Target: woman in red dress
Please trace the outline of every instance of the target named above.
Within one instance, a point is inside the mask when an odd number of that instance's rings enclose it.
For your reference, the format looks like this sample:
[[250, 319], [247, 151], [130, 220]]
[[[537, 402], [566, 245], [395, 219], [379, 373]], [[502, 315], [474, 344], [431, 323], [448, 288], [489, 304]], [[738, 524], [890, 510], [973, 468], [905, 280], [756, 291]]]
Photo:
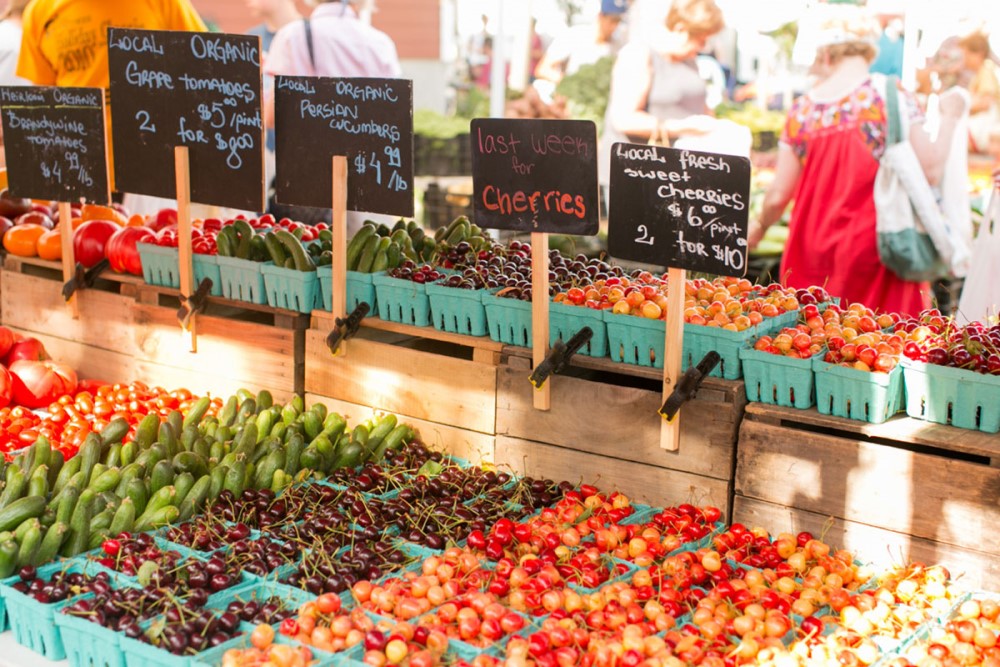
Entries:
[[[812, 70], [819, 80], [810, 91], [796, 100], [788, 114], [779, 150], [774, 180], [767, 191], [759, 220], [750, 225], [749, 247], [757, 246], [767, 227], [779, 220], [790, 201], [794, 199], [788, 238], [780, 269], [782, 283], [792, 287], [824, 286], [829, 293], [850, 303], [859, 302], [873, 309], [914, 315], [930, 305], [930, 285], [902, 280], [880, 262], [877, 248], [876, 217], [873, 190], [887, 131], [885, 104], [878, 84], [867, 71], [876, 54], [875, 34], [861, 15], [844, 15], [826, 23], [819, 34], [816, 60]], [[923, 117], [910, 95], [900, 109], [904, 128], [909, 125], [908, 136], [932, 186], [939, 181], [956, 122], [965, 107], [961, 96], [946, 94], [941, 101], [943, 119], [937, 137], [933, 142], [923, 127]]]

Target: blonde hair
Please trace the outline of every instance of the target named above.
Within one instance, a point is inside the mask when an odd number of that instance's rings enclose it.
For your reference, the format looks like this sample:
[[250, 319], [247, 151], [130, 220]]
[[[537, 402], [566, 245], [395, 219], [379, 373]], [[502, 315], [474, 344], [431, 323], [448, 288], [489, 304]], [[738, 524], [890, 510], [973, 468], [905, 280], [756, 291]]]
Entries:
[[846, 57], [857, 56], [863, 57], [869, 64], [874, 61], [878, 53], [877, 46], [867, 41], [848, 41], [823, 47], [831, 65], [838, 63]]
[[962, 48], [971, 53], [984, 56], [988, 56], [991, 49], [988, 37], [983, 32], [973, 32], [960, 39], [958, 44]]
[[815, 38], [819, 45], [819, 49], [825, 53], [831, 64], [835, 64], [847, 57], [860, 56], [870, 63], [877, 57], [878, 51], [876, 44], [878, 28], [872, 17], [857, 8], [848, 6], [837, 6], [827, 9], [828, 14], [819, 26], [819, 32]]
[[722, 11], [716, 4], [714, 0], [673, 0], [666, 18], [666, 25], [669, 30], [674, 30], [679, 24], [683, 24], [689, 34], [698, 35], [711, 35], [720, 31], [725, 26]]

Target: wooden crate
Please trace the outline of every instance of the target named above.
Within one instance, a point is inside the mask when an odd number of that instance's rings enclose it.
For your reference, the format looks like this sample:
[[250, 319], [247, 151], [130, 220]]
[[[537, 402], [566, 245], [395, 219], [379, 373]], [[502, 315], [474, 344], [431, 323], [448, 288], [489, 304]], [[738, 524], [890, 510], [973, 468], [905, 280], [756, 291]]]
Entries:
[[496, 361], [501, 347], [488, 339], [442, 333], [430, 328], [412, 327], [367, 318], [358, 336], [347, 341], [345, 355], [332, 356], [326, 344], [327, 334], [333, 326], [333, 316], [317, 311], [313, 316], [313, 325], [306, 333], [306, 354], [305, 391], [310, 394], [387, 411], [403, 416], [491, 436], [495, 435], [497, 380]]
[[760, 525], [772, 531], [803, 529], [824, 532], [828, 542], [852, 548], [863, 558], [884, 565], [914, 560], [943, 563], [977, 584], [1000, 585], [1000, 566], [995, 555], [1000, 553], [1000, 537], [990, 529], [1000, 520], [1000, 468], [993, 466], [1000, 458], [1000, 437], [898, 417], [878, 426], [820, 414], [814, 410], [804, 411], [752, 403], [741, 428], [735, 487], [734, 520]]
[[[742, 383], [710, 378], [704, 383], [696, 398], [684, 406], [681, 413], [681, 443], [678, 451], [670, 452], [659, 448], [661, 417], [656, 413], [662, 403], [662, 393], [654, 388], [663, 373], [579, 356], [573, 357], [573, 366], [601, 371], [589, 377], [555, 376], [551, 380], [551, 411], [537, 411], [532, 404], [533, 389], [528, 380], [529, 363], [522, 350], [508, 350], [507, 363], [501, 367], [498, 385], [496, 462], [511, 465], [517, 472], [578, 481], [582, 479], [608, 489], [617, 488], [643, 502], [662, 505], [690, 502], [716, 505], [728, 514], [730, 491], [738, 428], [746, 401]], [[646, 378], [645, 387], [629, 386], [630, 376]]]
[[241, 319], [204, 315], [198, 317], [198, 354], [190, 353], [177, 319], [178, 298], [146, 286], [133, 277], [119, 276], [78, 294], [80, 318], [74, 319], [61, 294], [61, 274], [47, 263], [7, 257], [2, 274], [5, 288], [0, 296], [4, 324], [43, 341], [52, 356], [74, 365], [85, 376], [115, 381], [136, 379], [164, 386], [186, 386], [216, 393], [229, 393], [240, 387], [256, 390], [266, 388], [284, 399], [304, 389], [304, 333], [309, 317], [264, 313], [261, 321], [246, 321], [244, 309], [234, 311]]

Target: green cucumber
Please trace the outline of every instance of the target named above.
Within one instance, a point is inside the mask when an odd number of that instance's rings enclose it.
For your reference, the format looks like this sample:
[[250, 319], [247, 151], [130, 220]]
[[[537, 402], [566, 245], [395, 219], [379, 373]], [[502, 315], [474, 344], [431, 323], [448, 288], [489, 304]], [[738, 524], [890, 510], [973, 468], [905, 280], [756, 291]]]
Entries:
[[377, 235], [373, 235], [368, 238], [365, 244], [364, 248], [358, 259], [357, 265], [352, 269], [362, 273], [370, 273], [371, 269], [381, 238]]
[[17, 567], [23, 567], [34, 562], [35, 556], [40, 547], [43, 537], [41, 525], [36, 522], [26, 533], [20, 544], [16, 559]]
[[140, 514], [145, 511], [149, 498], [149, 491], [144, 480], [140, 479], [132, 479], [129, 483], [126, 489], [127, 498], [130, 500], [136, 515]]
[[271, 260], [277, 266], [283, 266], [288, 257], [288, 254], [284, 246], [273, 233], [266, 233], [264, 236], [264, 241]]
[[239, 399], [234, 395], [229, 397], [224, 405], [222, 410], [219, 414], [219, 423], [221, 426], [228, 427], [232, 425], [235, 421], [239, 405]]
[[127, 434], [130, 428], [129, 422], [123, 418], [119, 417], [110, 421], [100, 432], [101, 439], [104, 445], [108, 446], [114, 443], [120, 443]]
[[15, 528], [28, 519], [41, 516], [47, 505], [45, 497], [39, 496], [28, 496], [14, 501], [0, 510], [0, 531], [9, 530]]
[[0, 578], [6, 578], [12, 575], [17, 568], [16, 564], [19, 547], [18, 543], [12, 539], [8, 539], [0, 542]]
[[214, 467], [210, 475], [210, 487], [208, 497], [213, 500], [218, 497], [223, 489], [225, 481], [229, 468], [221, 464]]
[[136, 512], [136, 508], [131, 498], [126, 497], [121, 502], [116, 510], [109, 528], [109, 535], [116, 536], [123, 532], [131, 532], [135, 521]]
[[92, 480], [89, 486], [96, 492], [100, 493], [105, 491], [109, 491], [117, 487], [122, 477], [122, 473], [120, 468], [110, 468], [102, 472], [100, 476]]
[[157, 462], [153, 469], [150, 478], [150, 487], [151, 493], [155, 495], [159, 491], [173, 482], [175, 475], [175, 471], [173, 466], [170, 461], [165, 460]]
[[28, 479], [16, 464], [11, 464], [7, 477], [7, 482], [1, 495], [0, 493], [0, 507], [6, 507], [23, 496], [28, 487]]
[[180, 517], [180, 509], [173, 505], [168, 505], [153, 513], [149, 514], [145, 514], [136, 521], [134, 530], [142, 532], [175, 522]]

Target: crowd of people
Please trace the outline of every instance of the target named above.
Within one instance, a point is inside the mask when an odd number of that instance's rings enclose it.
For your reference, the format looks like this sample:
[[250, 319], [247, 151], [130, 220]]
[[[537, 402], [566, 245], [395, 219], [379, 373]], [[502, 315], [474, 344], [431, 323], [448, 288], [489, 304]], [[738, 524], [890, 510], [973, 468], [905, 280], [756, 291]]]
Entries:
[[[895, 85], [901, 68], [902, 34], [899, 13], [873, 7], [871, 11], [840, 7], [804, 38], [814, 54], [808, 87], [788, 109], [773, 178], [759, 217], [751, 221], [748, 243], [752, 248], [791, 205], [790, 232], [779, 275], [790, 286], [824, 284], [831, 293], [878, 308], [914, 314], [928, 305], [931, 293], [926, 284], [903, 280], [880, 263], [876, 242], [873, 186], [887, 141], [886, 85]], [[613, 141], [683, 145], [686, 140], [715, 132], [721, 127], [710, 108], [703, 56], [727, 22], [715, 0], [601, 0], [597, 15], [557, 36], [546, 48], [532, 26], [528, 79], [548, 94], [561, 79], [606, 57], [614, 60], [602, 139], [601, 183], [608, 183], [608, 155]], [[206, 25], [188, 0], [10, 0], [0, 20], [0, 83], [108, 87], [106, 28], [111, 25], [157, 29], [202, 31]], [[993, 153], [1000, 166], [1000, 73], [986, 33], [978, 30], [946, 40], [918, 75], [916, 91], [899, 90], [903, 103], [903, 128], [930, 186], [941, 186], [950, 149], [957, 141], [980, 153]], [[393, 39], [359, 18], [368, 0], [312, 0], [313, 10], [303, 17], [292, 0], [245, 0], [248, 11], [261, 22], [249, 31], [261, 38], [265, 86], [264, 125], [273, 129], [273, 76], [308, 75], [339, 77], [400, 77], [402, 69]], [[472, 37], [468, 56], [469, 74], [478, 85], [489, 86], [492, 37], [484, 14], [482, 30]], [[933, 123], [925, 107], [928, 94], [935, 100]], [[268, 129], [267, 148], [274, 150], [274, 130]]]

